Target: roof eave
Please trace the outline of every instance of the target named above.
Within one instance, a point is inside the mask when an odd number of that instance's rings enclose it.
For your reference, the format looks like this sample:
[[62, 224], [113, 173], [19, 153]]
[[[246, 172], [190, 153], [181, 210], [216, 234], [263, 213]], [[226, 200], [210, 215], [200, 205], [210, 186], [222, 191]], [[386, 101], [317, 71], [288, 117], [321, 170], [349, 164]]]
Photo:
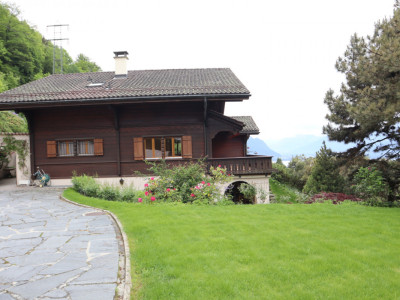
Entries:
[[24, 101], [0, 103], [0, 110], [4, 110], [30, 108], [35, 108], [53, 106], [68, 106], [85, 105], [108, 104], [144, 103], [155, 102], [171, 102], [188, 100], [189, 101], [199, 100], [203, 101], [204, 97], [211, 101], [241, 101], [249, 99], [252, 94], [246, 93], [242, 94], [207, 94], [185, 95], [175, 95], [153, 96], [120, 97], [89, 99], [91, 98], [83, 99], [65, 99], [34, 101]]

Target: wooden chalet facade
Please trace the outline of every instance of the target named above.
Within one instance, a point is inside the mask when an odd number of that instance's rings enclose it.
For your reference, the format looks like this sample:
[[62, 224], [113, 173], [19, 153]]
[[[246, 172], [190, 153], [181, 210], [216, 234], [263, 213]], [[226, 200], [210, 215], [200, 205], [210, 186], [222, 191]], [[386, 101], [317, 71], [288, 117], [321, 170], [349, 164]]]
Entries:
[[31, 170], [41, 167], [54, 179], [71, 178], [73, 172], [98, 175], [105, 178], [134, 176], [135, 171], [145, 172], [147, 168], [145, 160], [165, 159], [173, 164], [207, 156], [209, 164], [226, 166], [231, 173], [237, 175], [269, 175], [272, 169], [271, 157], [263, 156], [247, 156], [246, 143], [250, 134], [259, 134], [258, 129], [251, 117], [228, 117], [224, 115], [225, 102], [249, 100], [250, 94], [246, 88], [229, 69], [195, 69], [173, 70], [126, 71], [127, 52], [116, 52], [116, 72], [108, 72], [69, 74], [55, 74], [5, 92], [0, 95], [0, 110], [13, 110], [24, 113], [28, 121], [30, 136]]

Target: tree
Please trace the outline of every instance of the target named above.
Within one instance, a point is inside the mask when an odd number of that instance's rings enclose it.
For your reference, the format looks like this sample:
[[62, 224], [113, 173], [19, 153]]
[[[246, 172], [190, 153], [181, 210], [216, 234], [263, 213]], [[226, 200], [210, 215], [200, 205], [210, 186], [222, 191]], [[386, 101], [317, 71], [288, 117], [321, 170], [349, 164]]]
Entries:
[[27, 133], [28, 131], [27, 122], [23, 115], [19, 115], [11, 111], [0, 111], [0, 132], [11, 133]]
[[339, 174], [337, 166], [336, 159], [334, 154], [331, 150], [327, 148], [325, 142], [324, 143], [320, 150], [316, 153], [316, 157], [311, 172], [310, 176], [308, 178], [303, 190], [305, 193], [315, 194], [319, 192], [342, 192], [344, 185], [344, 181], [343, 177]]
[[368, 200], [374, 202], [378, 202], [387, 201], [388, 193], [388, 189], [387, 185], [382, 176], [381, 172], [374, 167], [361, 167], [356, 174], [354, 178], [355, 184], [353, 187], [354, 190], [357, 195], [365, 200]]
[[101, 71], [101, 68], [95, 63], [91, 61], [90, 60], [88, 57], [82, 54], [79, 54], [76, 60], [73, 65], [78, 69], [74, 72], [84, 73], [89, 72], [96, 72]]
[[296, 188], [301, 191], [306, 183], [311, 173], [312, 168], [315, 160], [313, 157], [306, 157], [303, 155], [297, 155], [291, 159], [288, 165], [288, 171], [290, 178], [290, 185]]
[[351, 37], [350, 44], [342, 57], [338, 59], [335, 66], [337, 70], [346, 75], [346, 83], [342, 83], [339, 95], [334, 95], [333, 90], [329, 90], [326, 94], [324, 101], [330, 112], [326, 117], [329, 122], [322, 130], [327, 134], [330, 140], [348, 143], [355, 143], [354, 147], [350, 148], [345, 154], [346, 157], [364, 156], [367, 151], [372, 150], [380, 153], [381, 157], [392, 159], [400, 159], [400, 7], [399, 0], [396, 0], [393, 18], [385, 19], [376, 23], [374, 34], [365, 38], [360, 37], [356, 34]]

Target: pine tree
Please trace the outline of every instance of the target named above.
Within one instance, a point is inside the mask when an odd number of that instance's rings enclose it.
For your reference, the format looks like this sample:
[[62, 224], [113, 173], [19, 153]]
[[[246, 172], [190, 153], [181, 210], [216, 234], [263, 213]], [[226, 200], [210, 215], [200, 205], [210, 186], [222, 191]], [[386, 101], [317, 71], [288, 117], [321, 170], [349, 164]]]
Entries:
[[320, 192], [343, 192], [344, 181], [343, 177], [339, 174], [335, 157], [333, 152], [329, 148], [328, 150], [324, 141], [324, 143], [320, 150], [316, 153], [316, 157], [311, 172], [310, 176], [308, 178], [303, 190], [306, 193], [314, 194]]
[[400, 6], [397, 0], [395, 6], [393, 18], [385, 19], [376, 23], [374, 34], [365, 38], [355, 35], [351, 37], [350, 44], [342, 57], [337, 60], [335, 68], [346, 76], [346, 83], [342, 84], [339, 95], [335, 96], [332, 90], [327, 91], [324, 101], [327, 105], [330, 112], [327, 116], [329, 122], [322, 130], [328, 135], [330, 140], [357, 144], [346, 152], [347, 157], [363, 156], [367, 151], [372, 150], [380, 153], [381, 157], [399, 159], [400, 155]]

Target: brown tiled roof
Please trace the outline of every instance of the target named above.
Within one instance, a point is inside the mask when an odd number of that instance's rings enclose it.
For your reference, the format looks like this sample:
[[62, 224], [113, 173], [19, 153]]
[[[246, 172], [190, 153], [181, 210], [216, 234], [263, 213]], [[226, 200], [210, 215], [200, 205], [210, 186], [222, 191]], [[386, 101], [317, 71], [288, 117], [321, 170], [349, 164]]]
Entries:
[[258, 127], [251, 116], [231, 116], [230, 118], [243, 123], [244, 125], [243, 129], [239, 132], [241, 133], [248, 134], [259, 134], [259, 132], [260, 132]]
[[26, 84], [0, 94], [0, 104], [15, 103], [15, 104], [37, 102], [85, 101], [98, 100], [104, 100], [174, 96], [225, 95], [229, 96], [240, 95], [247, 99], [251, 94], [230, 69], [222, 68], [220, 69], [178, 69], [156, 70], [129, 71], [126, 78], [114, 78], [114, 72], [81, 73], [71, 74], [56, 74]]

